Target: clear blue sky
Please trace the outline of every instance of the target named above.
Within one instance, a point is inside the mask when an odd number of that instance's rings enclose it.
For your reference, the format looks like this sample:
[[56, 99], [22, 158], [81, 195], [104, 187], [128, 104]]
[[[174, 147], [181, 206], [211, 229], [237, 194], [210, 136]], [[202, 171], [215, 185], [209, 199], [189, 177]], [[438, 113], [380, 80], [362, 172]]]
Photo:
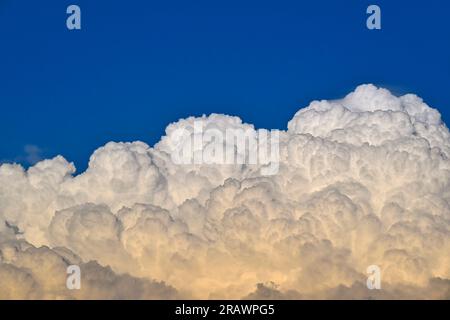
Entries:
[[[160, 1], [41, 0], [36, 1], [0, 0], [0, 159], [25, 161], [24, 148], [27, 144], [41, 147], [44, 158], [62, 154], [84, 171], [91, 152], [108, 141], [128, 141], [141, 140], [153, 145], [159, 139], [168, 123], [189, 115], [220, 113], [236, 115], [258, 127], [285, 129], [287, 122], [299, 108], [305, 106], [313, 99], [340, 98], [361, 83], [372, 83], [389, 88], [398, 94], [413, 92], [423, 97], [427, 103], [439, 109], [448, 124], [450, 119], [450, 3], [444, 0], [410, 1], [403, 0], [371, 1], [352, 0], [278, 1], [213, 0], [203, 1], [170, 0]], [[71, 4], [80, 5], [82, 12], [82, 31], [69, 31], [66, 27], [66, 7]], [[382, 31], [371, 31], [366, 28], [366, 7], [371, 4], [380, 5], [382, 12]]]

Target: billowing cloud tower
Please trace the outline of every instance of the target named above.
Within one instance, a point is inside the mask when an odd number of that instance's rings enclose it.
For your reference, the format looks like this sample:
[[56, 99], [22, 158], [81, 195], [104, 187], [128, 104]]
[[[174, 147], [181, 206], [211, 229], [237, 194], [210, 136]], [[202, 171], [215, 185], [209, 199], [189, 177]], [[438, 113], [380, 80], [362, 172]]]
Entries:
[[[109, 143], [95, 151], [85, 172], [75, 176], [75, 167], [61, 156], [42, 161], [27, 170], [16, 164], [2, 164], [0, 170], [0, 298], [52, 299], [57, 298], [146, 298], [150, 299], [205, 298], [313, 298], [450, 298], [450, 135], [437, 110], [431, 108], [415, 95], [394, 96], [387, 90], [364, 84], [343, 99], [332, 101], [315, 101], [297, 112], [285, 131], [279, 131], [279, 160], [277, 173], [270, 175], [262, 175], [263, 165], [194, 163], [190, 164], [173, 164], [171, 154], [189, 140], [176, 135], [180, 128], [195, 136], [194, 123], [201, 122], [204, 128], [224, 132], [229, 129], [256, 130], [236, 117], [214, 114], [207, 117], [185, 119], [169, 125], [165, 136], [152, 148], [142, 142], [124, 143]], [[66, 267], [72, 264], [80, 265], [82, 272], [82, 290], [67, 290], [66, 285]], [[367, 266], [377, 265], [381, 271], [381, 290], [370, 290], [366, 288]], [[208, 141], [203, 141], [200, 149], [207, 147]], [[226, 150], [233, 147], [224, 142]]]

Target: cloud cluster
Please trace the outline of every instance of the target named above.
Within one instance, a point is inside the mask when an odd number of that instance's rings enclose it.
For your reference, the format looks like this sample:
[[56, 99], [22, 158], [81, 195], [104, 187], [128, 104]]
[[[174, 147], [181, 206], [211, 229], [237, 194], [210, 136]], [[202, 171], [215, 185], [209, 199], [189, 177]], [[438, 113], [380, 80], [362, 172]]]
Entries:
[[[191, 132], [194, 121], [202, 121], [204, 127], [222, 131], [233, 128], [256, 131], [252, 125], [242, 123], [239, 118], [216, 114], [181, 120], [168, 126], [164, 137], [153, 148], [142, 142], [110, 143], [93, 152], [87, 171], [75, 176], [75, 167], [61, 156], [40, 162], [27, 170], [16, 164], [2, 164], [0, 168], [0, 298], [248, 298], [291, 299], [314, 298], [450, 298], [450, 133], [437, 112], [412, 93], [398, 98], [387, 90], [364, 84], [341, 100], [312, 102], [309, 106], [298, 111], [288, 125], [288, 131], [279, 131], [279, 172], [268, 177], [262, 174], [263, 165], [173, 164], [170, 154], [184, 143], [175, 133], [180, 127]], [[66, 266], [72, 263], [80, 264], [82, 271], [82, 291], [70, 291], [65, 288]], [[367, 290], [366, 285], [366, 267], [377, 264], [382, 272], [382, 290]]]

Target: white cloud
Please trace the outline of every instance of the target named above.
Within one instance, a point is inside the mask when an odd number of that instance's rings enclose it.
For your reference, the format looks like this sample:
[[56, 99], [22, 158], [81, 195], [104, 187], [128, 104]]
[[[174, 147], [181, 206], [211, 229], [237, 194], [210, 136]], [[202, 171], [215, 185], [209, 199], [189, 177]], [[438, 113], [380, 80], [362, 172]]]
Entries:
[[[260, 298], [369, 298], [448, 298], [450, 287], [450, 135], [437, 110], [431, 108], [415, 95], [395, 97], [387, 90], [364, 84], [342, 100], [313, 102], [306, 108], [299, 110], [288, 125], [288, 130], [280, 132], [280, 165], [278, 174], [264, 177], [259, 166], [203, 164], [176, 165], [171, 162], [171, 154], [181, 143], [173, 133], [180, 128], [191, 129], [194, 121], [203, 121], [205, 125], [222, 131], [235, 128], [254, 130], [253, 126], [242, 123], [239, 118], [221, 115], [181, 120], [168, 126], [165, 135], [153, 149], [144, 143], [109, 143], [92, 154], [87, 172], [74, 177], [75, 167], [62, 157], [41, 161], [26, 171], [19, 165], [4, 164], [0, 166], [0, 281], [4, 297], [51, 298], [159, 298]], [[68, 259], [60, 252], [71, 252], [72, 260], [79, 260], [89, 272], [89, 286], [78, 296], [74, 296], [61, 285]], [[365, 286], [367, 265], [379, 265], [382, 272], [382, 291], [369, 291]], [[153, 279], [165, 282], [158, 285]]]

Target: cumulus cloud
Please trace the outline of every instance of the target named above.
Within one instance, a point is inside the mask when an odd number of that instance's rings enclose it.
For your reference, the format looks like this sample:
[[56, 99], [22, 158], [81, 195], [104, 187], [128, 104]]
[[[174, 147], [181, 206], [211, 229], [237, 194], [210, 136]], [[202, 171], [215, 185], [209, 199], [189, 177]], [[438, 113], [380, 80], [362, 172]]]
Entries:
[[[387, 90], [370, 85], [361, 85], [343, 99], [331, 101], [315, 101], [295, 114], [286, 131], [279, 131], [279, 169], [277, 174], [267, 176], [262, 173], [263, 165], [229, 164], [174, 164], [170, 155], [187, 141], [175, 133], [181, 128], [195, 136], [194, 123], [200, 121], [204, 127], [224, 132], [228, 129], [256, 130], [236, 117], [216, 114], [180, 120], [168, 126], [164, 137], [152, 148], [143, 142], [123, 143], [111, 142], [95, 151], [85, 172], [75, 176], [75, 166], [60, 156], [39, 162], [27, 170], [16, 164], [0, 165], [0, 283], [2, 298], [105, 298], [216, 298], [311, 299], [450, 298], [450, 134], [437, 111], [412, 94], [396, 97]], [[70, 264], [80, 264], [83, 276], [82, 290], [67, 290], [65, 286], [66, 268]], [[382, 290], [368, 290], [366, 268], [371, 265], [380, 266]]]

